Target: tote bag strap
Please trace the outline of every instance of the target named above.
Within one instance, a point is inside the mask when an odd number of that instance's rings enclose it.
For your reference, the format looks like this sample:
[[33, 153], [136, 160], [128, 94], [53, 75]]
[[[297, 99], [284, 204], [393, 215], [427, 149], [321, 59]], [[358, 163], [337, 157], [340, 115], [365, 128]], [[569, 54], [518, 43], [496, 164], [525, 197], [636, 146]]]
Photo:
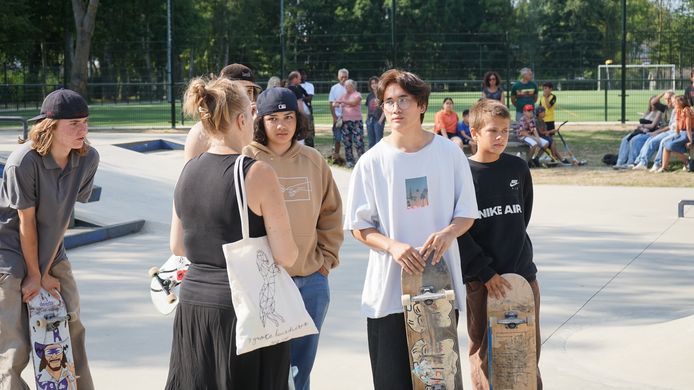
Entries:
[[249, 239], [249, 227], [248, 210], [246, 189], [243, 168], [243, 163], [245, 156], [240, 155], [235, 162], [234, 171], [234, 182], [237, 202], [239, 213], [241, 219], [242, 235], [243, 239]]

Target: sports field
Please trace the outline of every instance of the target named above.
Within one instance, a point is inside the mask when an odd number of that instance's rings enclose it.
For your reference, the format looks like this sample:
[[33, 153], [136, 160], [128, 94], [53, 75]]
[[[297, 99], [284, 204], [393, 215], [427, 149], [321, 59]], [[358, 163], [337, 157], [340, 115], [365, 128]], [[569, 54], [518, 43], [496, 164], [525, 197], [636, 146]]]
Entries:
[[[104, 104], [90, 104], [90, 126], [111, 128], [128, 127], [170, 127], [170, 104], [164, 102], [141, 104], [134, 103]], [[605, 95], [603, 91], [556, 91], [557, 101], [556, 121], [585, 122], [605, 122]], [[429, 101], [429, 109], [425, 117], [425, 122], [433, 122], [434, 113], [439, 110], [444, 97], [452, 97], [455, 103], [455, 110], [459, 113], [468, 108], [481, 96], [478, 92], [433, 92]], [[636, 121], [647, 109], [647, 102], [650, 96], [660, 93], [660, 91], [627, 90], [626, 115], [627, 121]], [[325, 125], [332, 123], [327, 94], [317, 94], [313, 100], [315, 123]], [[621, 102], [620, 91], [610, 91], [608, 95], [607, 110], [607, 121], [614, 122], [621, 119]], [[17, 109], [10, 108], [0, 109], [0, 116], [21, 116], [29, 119], [38, 113], [39, 107]], [[190, 118], [182, 118], [180, 100], [176, 106], [177, 126], [189, 126], [191, 122]], [[0, 127], [16, 127], [16, 125], [0, 124]], [[362, 92], [364, 102], [367, 94]]]

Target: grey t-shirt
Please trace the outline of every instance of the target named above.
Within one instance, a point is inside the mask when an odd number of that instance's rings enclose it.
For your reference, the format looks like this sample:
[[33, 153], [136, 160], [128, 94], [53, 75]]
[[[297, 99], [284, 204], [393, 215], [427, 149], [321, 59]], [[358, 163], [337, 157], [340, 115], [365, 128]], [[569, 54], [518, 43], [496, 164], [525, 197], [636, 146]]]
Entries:
[[67, 258], [63, 242], [64, 234], [76, 201], [85, 202], [89, 199], [100, 157], [94, 148], [88, 147], [87, 155], [81, 156], [75, 151], [71, 152], [68, 163], [63, 170], [49, 154], [42, 156], [31, 148], [31, 142], [22, 145], [9, 156], [0, 186], [0, 273], [9, 273], [21, 280], [27, 274], [19, 237], [19, 219], [17, 210], [35, 207], [38, 244], [39, 267], [42, 273], [50, 262], [50, 257], [57, 246], [54, 264]]

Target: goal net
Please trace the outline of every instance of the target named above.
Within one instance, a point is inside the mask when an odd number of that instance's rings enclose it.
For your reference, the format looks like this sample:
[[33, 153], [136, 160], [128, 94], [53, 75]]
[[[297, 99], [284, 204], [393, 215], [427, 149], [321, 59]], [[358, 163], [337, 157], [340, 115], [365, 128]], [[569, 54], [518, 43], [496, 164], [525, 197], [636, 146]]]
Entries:
[[[676, 81], [675, 64], [640, 64], [638, 65], [626, 65], [626, 89], [635, 90], [649, 90], [653, 91], [670, 89], [675, 90]], [[605, 88], [610, 89], [621, 89], [622, 71], [621, 65], [617, 64], [611, 64], [609, 65], [598, 65], [598, 70], [597, 89], [601, 90]]]

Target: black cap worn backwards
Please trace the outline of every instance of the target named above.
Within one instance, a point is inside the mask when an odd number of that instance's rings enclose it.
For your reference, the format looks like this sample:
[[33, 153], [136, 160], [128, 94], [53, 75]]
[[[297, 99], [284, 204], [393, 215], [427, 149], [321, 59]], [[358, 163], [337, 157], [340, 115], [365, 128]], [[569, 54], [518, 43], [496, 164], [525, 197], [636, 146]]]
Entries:
[[294, 93], [287, 88], [275, 87], [264, 91], [258, 96], [256, 104], [257, 112], [257, 116], [259, 117], [281, 111], [298, 111], [298, 102]]
[[40, 114], [28, 120], [31, 121], [39, 121], [46, 118], [53, 119], [75, 119], [88, 117], [89, 113], [87, 102], [78, 93], [68, 89], [59, 89], [52, 92], [46, 96], [42, 104]]
[[242, 64], [234, 63], [224, 67], [220, 73], [220, 77], [226, 78], [230, 80], [237, 80], [249, 82], [251, 84], [258, 90], [262, 89], [255, 81], [255, 77], [253, 71], [247, 66]]

